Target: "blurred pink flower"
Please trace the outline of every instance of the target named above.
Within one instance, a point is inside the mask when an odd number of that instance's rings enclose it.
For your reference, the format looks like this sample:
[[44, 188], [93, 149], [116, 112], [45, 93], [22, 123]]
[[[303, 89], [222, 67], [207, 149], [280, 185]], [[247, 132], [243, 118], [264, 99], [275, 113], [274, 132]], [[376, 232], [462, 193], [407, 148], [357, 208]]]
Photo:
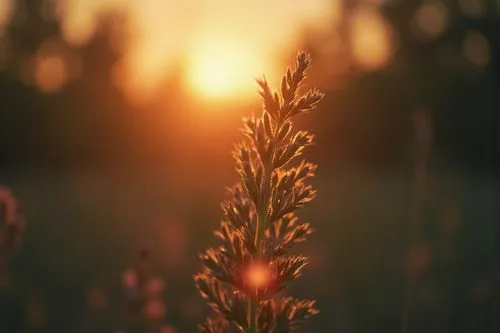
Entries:
[[145, 287], [145, 291], [148, 296], [156, 296], [160, 294], [164, 291], [164, 281], [160, 278], [156, 277], [152, 277], [147, 283]]
[[[19, 214], [17, 202], [12, 194], [10, 190], [0, 186], [0, 255], [15, 250], [20, 247], [25, 225], [25, 219]], [[0, 261], [5, 259], [0, 258]]]
[[150, 319], [158, 319], [162, 318], [165, 314], [166, 312], [166, 308], [164, 302], [160, 300], [150, 300], [146, 305], [146, 316]]
[[138, 287], [138, 276], [136, 271], [132, 269], [127, 269], [122, 275], [122, 283], [125, 288], [130, 289], [134, 289]]
[[17, 214], [17, 203], [15, 199], [10, 190], [0, 186], [0, 219], [1, 223], [7, 225], [15, 223]]

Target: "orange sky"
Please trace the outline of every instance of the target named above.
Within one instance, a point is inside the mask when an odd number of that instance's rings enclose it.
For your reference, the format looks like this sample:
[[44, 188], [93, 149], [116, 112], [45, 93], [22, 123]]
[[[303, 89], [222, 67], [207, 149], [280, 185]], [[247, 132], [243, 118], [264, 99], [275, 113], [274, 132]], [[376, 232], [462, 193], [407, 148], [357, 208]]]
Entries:
[[63, 17], [63, 31], [66, 39], [74, 43], [83, 43], [92, 36], [96, 14], [105, 9], [119, 7], [129, 11], [135, 31], [125, 64], [126, 72], [135, 78], [127, 82], [134, 82], [141, 87], [130, 86], [131, 90], [151, 88], [168, 69], [175, 57], [181, 52], [189, 55], [188, 73], [192, 86], [205, 94], [220, 95], [232, 93], [255, 93], [253, 77], [266, 73], [271, 76], [276, 67], [277, 55], [282, 54], [295, 40], [302, 27], [309, 24], [318, 27], [332, 23], [336, 10], [335, 1], [327, 0], [259, 0], [245, 1], [223, 0], [185, 0], [181, 1], [155, 0], [60, 0]]
[[[83, 44], [91, 38], [96, 27], [97, 16], [103, 11], [110, 9], [120, 9], [129, 14], [132, 31], [131, 40], [124, 60], [111, 75], [118, 75], [120, 85], [134, 98], [144, 98], [166, 74], [177, 58], [182, 55], [187, 67], [185, 80], [191, 91], [204, 98], [231, 98], [254, 97], [256, 88], [254, 78], [265, 74], [274, 86], [282, 70], [282, 55], [291, 55], [298, 46], [297, 40], [304, 27], [332, 32], [341, 15], [340, 0], [165, 0], [51, 0], [57, 2], [57, 11], [62, 21], [62, 33], [67, 42], [77, 45]], [[366, 2], [350, 20], [352, 55], [360, 66], [369, 69], [378, 67], [387, 62], [393, 50], [394, 36], [376, 7], [378, 0]], [[8, 20], [10, 7], [14, 0], [1, 0], [0, 5], [0, 36], [2, 25]], [[48, 59], [52, 62], [41, 62], [47, 70], [41, 73], [39, 77], [52, 76], [46, 71], [54, 69], [57, 59]]]

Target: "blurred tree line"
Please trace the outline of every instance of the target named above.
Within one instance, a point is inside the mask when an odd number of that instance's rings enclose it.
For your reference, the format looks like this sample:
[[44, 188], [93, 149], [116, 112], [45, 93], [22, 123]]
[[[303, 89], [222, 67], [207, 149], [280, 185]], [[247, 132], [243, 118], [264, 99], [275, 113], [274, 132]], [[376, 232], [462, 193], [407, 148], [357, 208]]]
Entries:
[[[408, 150], [408, 143], [411, 139], [411, 113], [418, 108], [433, 112], [436, 146], [441, 157], [460, 167], [491, 171], [499, 169], [499, 136], [494, 126], [498, 121], [498, 55], [498, 3], [494, 0], [429, 1], [429, 8], [421, 8], [427, 1], [381, 1], [377, 6], [391, 27], [394, 38], [394, 57], [380, 68], [366, 70], [351, 60], [350, 17], [361, 7], [374, 2], [344, 0], [342, 21], [329, 32], [306, 31], [301, 45], [313, 53], [317, 63], [315, 80], [330, 92], [326, 108], [334, 111], [319, 115], [324, 121], [313, 122], [312, 127], [323, 127], [325, 141], [331, 141], [330, 152], [319, 157], [341, 163], [370, 168], [398, 163]], [[153, 127], [161, 111], [164, 124], [181, 118], [175, 110], [175, 100], [182, 100], [179, 73], [167, 74], [157, 98], [142, 109], [148, 109], [146, 119], [138, 119], [137, 112], [129, 112], [135, 107], [128, 103], [113, 76], [113, 70], [123, 57], [127, 44], [128, 25], [127, 13], [111, 10], [100, 16], [96, 35], [83, 46], [73, 46], [62, 39], [60, 19], [50, 10], [50, 1], [16, 1], [15, 11], [2, 39], [1, 103], [2, 165], [43, 165], [47, 166], [80, 165], [111, 159], [132, 161], [146, 147], [155, 145], [138, 143], [147, 139], [138, 126]], [[420, 19], [421, 28], [411, 25], [420, 10]], [[464, 49], [467, 36], [470, 40], [470, 52]], [[171, 140], [168, 130], [161, 135], [166, 141]], [[446, 12], [439, 12], [441, 5], [446, 5]], [[178, 71], [183, 71], [181, 62]], [[166, 105], [170, 112], [162, 109]]]

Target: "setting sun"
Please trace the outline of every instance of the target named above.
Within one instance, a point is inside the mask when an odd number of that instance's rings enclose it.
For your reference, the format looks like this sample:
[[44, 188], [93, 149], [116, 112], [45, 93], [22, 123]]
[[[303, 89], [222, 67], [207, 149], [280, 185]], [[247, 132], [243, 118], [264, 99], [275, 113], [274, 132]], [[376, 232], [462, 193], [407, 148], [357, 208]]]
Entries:
[[226, 41], [227, 45], [216, 44], [208, 45], [192, 51], [188, 64], [188, 82], [197, 93], [209, 98], [218, 98], [239, 97], [252, 94], [255, 89], [254, 82], [252, 79], [262, 66], [257, 56], [243, 46]]
[[194, 66], [199, 67], [196, 71], [195, 85], [196, 83], [200, 89], [209, 94], [219, 94], [230, 91], [235, 79], [233, 73], [227, 64], [221, 59], [219, 59], [215, 56], [203, 58], [200, 63], [194, 64]]

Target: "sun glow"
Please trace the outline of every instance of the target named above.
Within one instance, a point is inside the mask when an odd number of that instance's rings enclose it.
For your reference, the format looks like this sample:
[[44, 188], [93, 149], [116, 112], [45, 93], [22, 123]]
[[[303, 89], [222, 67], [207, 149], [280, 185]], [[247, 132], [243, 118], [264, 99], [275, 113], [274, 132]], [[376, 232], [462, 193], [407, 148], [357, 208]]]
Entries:
[[192, 51], [188, 61], [188, 83], [197, 93], [209, 98], [223, 98], [252, 96], [255, 90], [255, 83], [251, 78], [261, 71], [263, 66], [258, 56], [243, 45], [237, 45], [229, 41], [222, 43], [211, 43]]
[[[124, 48], [122, 57], [111, 73], [113, 80], [131, 102], [145, 102], [154, 97], [171, 73], [182, 67], [182, 80], [187, 84], [186, 91], [193, 94], [194, 99], [233, 101], [254, 98], [256, 89], [253, 78], [265, 73], [271, 83], [281, 76], [281, 57], [302, 40], [302, 28], [326, 29], [330, 31], [333, 22], [339, 21], [341, 12], [340, 0], [276, 0], [272, 1], [260, 0], [251, 1], [209, 0], [164, 1], [152, 0], [135, 1], [127, 0], [66, 0], [57, 2], [56, 11], [61, 17], [61, 28], [64, 39], [72, 45], [81, 46], [90, 41], [100, 27], [102, 14], [110, 10], [118, 12], [125, 23], [123, 34], [126, 38], [111, 38]], [[16, 0], [0, 0], [0, 31], [11, 6]]]

